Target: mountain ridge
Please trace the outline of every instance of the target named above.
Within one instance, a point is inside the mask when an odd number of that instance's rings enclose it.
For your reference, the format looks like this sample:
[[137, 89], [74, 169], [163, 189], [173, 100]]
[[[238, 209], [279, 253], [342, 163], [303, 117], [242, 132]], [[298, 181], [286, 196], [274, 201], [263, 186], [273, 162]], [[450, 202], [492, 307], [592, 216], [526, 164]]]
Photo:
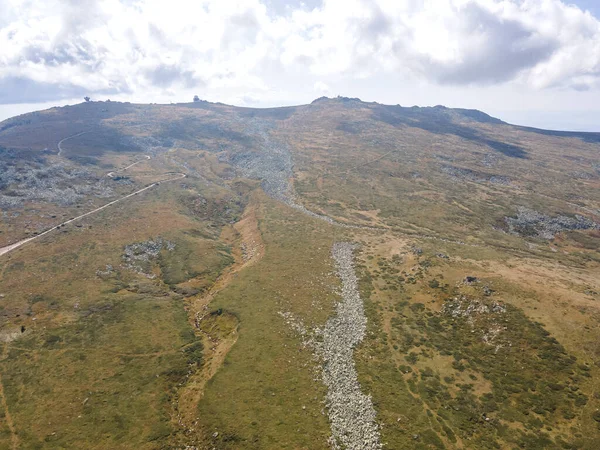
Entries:
[[460, 117], [467, 120], [472, 120], [477, 122], [512, 126], [527, 131], [560, 137], [576, 137], [592, 142], [600, 142], [600, 132], [592, 131], [575, 131], [534, 127], [510, 123], [492, 116], [482, 110], [457, 107], [448, 107], [443, 105], [427, 106], [402, 106], [398, 104], [387, 104], [374, 101], [370, 102], [363, 101], [359, 98], [343, 97], [344, 96], [330, 97], [322, 96], [306, 104], [280, 106], [260, 107], [239, 106], [226, 104], [221, 102], [212, 102], [201, 100], [195, 102], [171, 103], [135, 103], [129, 102], [93, 100], [72, 105], [58, 106], [47, 109], [17, 115], [0, 121], [0, 132], [29, 120], [31, 116], [44, 111], [52, 110], [56, 108], [77, 107], [88, 104], [106, 104], [139, 107], [166, 107], [213, 108], [217, 107], [230, 108], [252, 115], [266, 115], [273, 114], [279, 117], [286, 113], [291, 114], [295, 109], [308, 107], [312, 105], [345, 105], [353, 104], [368, 107], [381, 108], [403, 113], [411, 117], [429, 115], [431, 119], [445, 118], [450, 119]]

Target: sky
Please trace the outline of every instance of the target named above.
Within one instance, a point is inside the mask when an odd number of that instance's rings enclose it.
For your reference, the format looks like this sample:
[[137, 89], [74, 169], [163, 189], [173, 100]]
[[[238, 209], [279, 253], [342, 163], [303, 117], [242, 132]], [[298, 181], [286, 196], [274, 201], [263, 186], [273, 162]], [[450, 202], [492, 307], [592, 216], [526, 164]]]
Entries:
[[242, 106], [263, 107], [305, 104], [321, 96], [344, 96], [390, 104], [476, 108], [512, 123], [552, 129], [600, 131], [600, 0], [317, 0], [23, 0], [0, 0], [0, 119], [47, 107], [81, 102], [86, 95], [95, 100], [116, 100], [149, 103], [188, 102], [196, 95], [203, 99]]

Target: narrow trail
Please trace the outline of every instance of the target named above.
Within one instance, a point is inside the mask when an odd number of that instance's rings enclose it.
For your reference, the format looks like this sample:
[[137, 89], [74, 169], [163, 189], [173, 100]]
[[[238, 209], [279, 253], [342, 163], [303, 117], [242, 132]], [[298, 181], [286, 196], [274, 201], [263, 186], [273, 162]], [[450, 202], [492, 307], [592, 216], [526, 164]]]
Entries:
[[[8, 427], [10, 431], [11, 439], [11, 449], [15, 450], [19, 448], [19, 440], [14, 424], [12, 417], [10, 414], [4, 391], [4, 386], [2, 377], [2, 373], [0, 370], [0, 403], [4, 412], [4, 416]], [[0, 361], [3, 361], [7, 356], [8, 350], [8, 346], [7, 342], [4, 346], [2, 354]]]
[[383, 159], [388, 156], [401, 150], [400, 149], [396, 149], [387, 152], [379, 156], [358, 165], [352, 167], [343, 171], [337, 172], [330, 172], [322, 174], [322, 178], [329, 176], [334, 176], [347, 174], [352, 171], [359, 169], [373, 163]]
[[414, 239], [431, 240], [451, 244], [475, 248], [485, 248], [489, 247], [504, 250], [508, 250], [519, 254], [528, 255], [532, 254], [524, 249], [514, 248], [510, 248], [492, 243], [481, 244], [477, 243], [471, 243], [459, 240], [430, 235], [422, 233], [410, 233], [387, 226], [373, 226], [345, 223], [325, 214], [316, 213], [310, 210], [303, 205], [287, 198], [276, 198], [288, 206], [301, 212], [308, 216], [324, 221], [334, 226], [349, 229], [369, 231], [373, 231], [381, 233], [392, 233], [398, 236], [402, 236], [409, 239]]
[[543, 194], [539, 192], [531, 191], [534, 195], [537, 195], [554, 201], [561, 202], [565, 203], [575, 209], [579, 209], [579, 210], [587, 212], [594, 215], [595, 216], [600, 216], [600, 209], [598, 210], [594, 210], [574, 203], [557, 198], [544, 194]]
[[90, 133], [92, 131], [85, 131], [74, 135], [69, 136], [65, 138], [58, 142], [57, 146], [59, 151], [58, 152], [57, 156], [62, 156], [62, 150], [63, 152], [62, 143], [70, 139], [80, 136], [84, 134]]
[[288, 206], [316, 219], [324, 221], [332, 225], [348, 229], [382, 232], [391, 232], [397, 235], [404, 236], [408, 238], [417, 239], [436, 240], [442, 242], [465, 246], [476, 247], [484, 247], [484, 245], [439, 237], [430, 235], [415, 233], [413, 234], [400, 231], [391, 227], [350, 224], [342, 222], [327, 215], [313, 212], [304, 206], [292, 200], [285, 198], [278, 198]]
[[[137, 161], [121, 169], [116, 170], [116, 171], [109, 172], [106, 177], [113, 178], [116, 173], [119, 173], [129, 169], [130, 168], [142, 162], [143, 162], [147, 161], [142, 159], [142, 160]], [[148, 159], [146, 160], [150, 160], [152, 158], [148, 155], [142, 155]]]
[[177, 173], [175, 177], [155, 182], [145, 187], [127, 195], [81, 215], [68, 220], [57, 225], [37, 235], [20, 241], [4, 247], [0, 248], [0, 256], [4, 255], [21, 246], [34, 240], [38, 239], [63, 226], [76, 221], [105, 209], [115, 204], [132, 197], [159, 185], [161, 183], [178, 180], [186, 177], [186, 174], [181, 173]]

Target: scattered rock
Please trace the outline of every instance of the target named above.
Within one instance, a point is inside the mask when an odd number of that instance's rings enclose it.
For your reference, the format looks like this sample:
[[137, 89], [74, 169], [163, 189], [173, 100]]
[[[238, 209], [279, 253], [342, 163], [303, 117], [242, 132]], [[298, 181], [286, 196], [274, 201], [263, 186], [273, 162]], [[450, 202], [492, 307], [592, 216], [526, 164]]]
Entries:
[[460, 296], [446, 302], [443, 306], [442, 311], [447, 314], [451, 315], [453, 317], [471, 317], [475, 315], [488, 314], [502, 314], [506, 312], [506, 308], [502, 303], [494, 302], [489, 303], [489, 299], [485, 302], [470, 299], [465, 296]]
[[114, 269], [112, 265], [111, 264], [107, 264], [105, 269], [104, 271], [98, 270], [97, 269], [96, 275], [100, 277], [105, 277], [110, 276], [113, 272], [114, 274]]
[[560, 215], [552, 217], [524, 207], [519, 207], [517, 211], [516, 217], [505, 217], [504, 219], [510, 233], [517, 235], [524, 236], [536, 237], [549, 240], [554, 238], [556, 234], [564, 231], [600, 229], [600, 225], [587, 217], [576, 214], [572, 216]]
[[441, 171], [449, 176], [458, 180], [466, 180], [480, 183], [485, 182], [493, 184], [506, 185], [510, 185], [512, 180], [508, 177], [464, 168], [448, 165], [441, 166]]
[[328, 389], [326, 401], [332, 432], [331, 444], [334, 449], [343, 448], [351, 450], [381, 449], [379, 429], [375, 419], [376, 414], [370, 397], [361, 392], [353, 359], [353, 349], [363, 340], [366, 329], [366, 319], [361, 298], [358, 291], [358, 282], [354, 269], [354, 244], [342, 242], [334, 244], [332, 254], [336, 264], [336, 270], [342, 282], [342, 301], [335, 306], [337, 314], [329, 319], [321, 333], [322, 341], [317, 344], [317, 351], [324, 362], [323, 371], [323, 381]]
[[156, 260], [162, 250], [173, 251], [176, 245], [172, 242], [159, 237], [155, 240], [150, 240], [136, 243], [125, 246], [122, 257], [125, 267], [149, 278], [154, 278], [155, 276], [149, 272], [149, 262]]
[[375, 420], [376, 414], [370, 397], [361, 392], [353, 359], [353, 349], [363, 340], [366, 329], [366, 320], [362, 300], [358, 291], [358, 282], [354, 269], [354, 243], [335, 243], [332, 249], [332, 255], [335, 261], [337, 273], [342, 282], [341, 295], [342, 299], [336, 306], [336, 315], [330, 318], [323, 329], [316, 329], [313, 333], [309, 332], [301, 321], [288, 312], [279, 313], [286, 321], [302, 338], [303, 345], [314, 348], [316, 355], [323, 363], [321, 377], [328, 390], [326, 397], [326, 402], [332, 433], [329, 441], [333, 449], [345, 448], [350, 450], [381, 449], [379, 428]]
[[0, 209], [5, 209], [19, 207], [25, 202], [47, 202], [63, 206], [69, 206], [74, 204], [86, 197], [91, 196], [106, 198], [115, 194], [103, 177], [99, 177], [89, 170], [70, 167], [62, 163], [48, 165], [38, 162], [24, 160], [20, 162], [25, 167], [19, 167], [11, 162], [0, 161], [0, 173], [2, 173], [2, 184], [10, 191], [10, 195], [0, 194]]
[[418, 256], [422, 255], [423, 251], [422, 248], [414, 246], [411, 246], [411, 249], [410, 249], [413, 254]]

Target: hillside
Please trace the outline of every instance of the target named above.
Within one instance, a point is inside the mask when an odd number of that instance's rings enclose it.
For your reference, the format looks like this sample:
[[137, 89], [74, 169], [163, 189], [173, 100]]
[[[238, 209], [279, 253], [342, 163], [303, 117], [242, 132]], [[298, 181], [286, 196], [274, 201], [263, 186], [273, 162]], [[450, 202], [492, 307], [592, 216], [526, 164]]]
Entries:
[[397, 449], [461, 448], [596, 449], [600, 435], [600, 134], [540, 130], [512, 125], [475, 110], [393, 106], [325, 96], [308, 105], [260, 110], [203, 102], [169, 105], [90, 102], [23, 115], [0, 123], [0, 412], [0, 448]]

